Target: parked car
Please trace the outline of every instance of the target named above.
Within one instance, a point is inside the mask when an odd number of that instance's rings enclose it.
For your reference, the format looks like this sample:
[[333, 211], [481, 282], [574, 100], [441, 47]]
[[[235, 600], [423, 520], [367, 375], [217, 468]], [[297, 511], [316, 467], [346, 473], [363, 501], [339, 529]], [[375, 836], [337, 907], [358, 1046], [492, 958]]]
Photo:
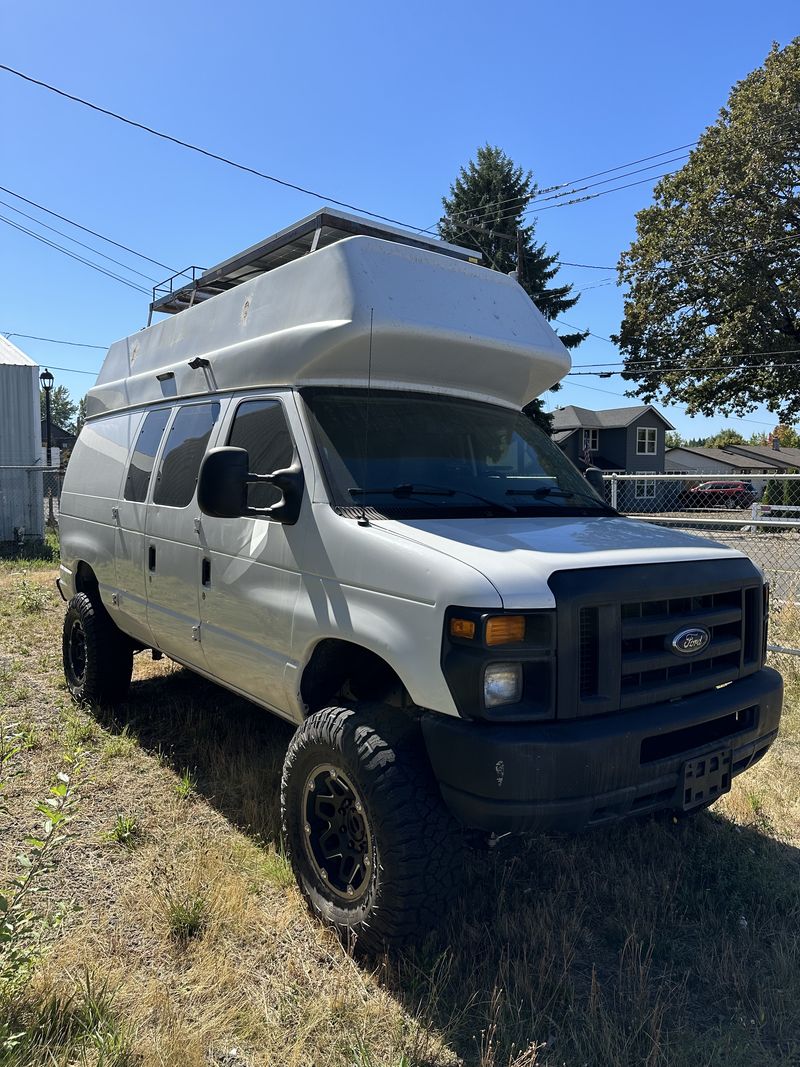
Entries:
[[686, 495], [686, 506], [694, 508], [703, 508], [724, 506], [730, 508], [743, 508], [748, 507], [757, 500], [758, 495], [751, 482], [738, 481], [712, 481], [703, 483], [690, 489]]
[[758, 762], [776, 738], [782, 702], [782, 677], [765, 665], [767, 598], [761, 571], [731, 547], [617, 515], [522, 409], [569, 370], [569, 353], [516, 280], [478, 265], [475, 254], [343, 216], [365, 232], [329, 244], [332, 222], [307, 235], [294, 260], [279, 238], [210, 271], [208, 288], [176, 302], [175, 315], [112, 345], [87, 402], [88, 415], [69, 464], [61, 500], [59, 589], [67, 602], [62, 656], [68, 688], [78, 702], [111, 703], [127, 698], [134, 653], [163, 654], [294, 724], [280, 783], [283, 841], [302, 891], [316, 913], [367, 950], [424, 934], [456, 896], [462, 826], [489, 835], [540, 830], [576, 831], [655, 811], [697, 812], [729, 790], [733, 778]]

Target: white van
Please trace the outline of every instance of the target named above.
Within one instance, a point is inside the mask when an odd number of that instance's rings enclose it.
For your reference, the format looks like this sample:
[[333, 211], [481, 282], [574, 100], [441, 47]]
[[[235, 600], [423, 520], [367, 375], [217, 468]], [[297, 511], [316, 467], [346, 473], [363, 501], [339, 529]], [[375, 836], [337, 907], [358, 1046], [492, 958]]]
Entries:
[[732, 778], [760, 760], [776, 737], [782, 702], [782, 678], [765, 665], [767, 599], [762, 574], [745, 556], [715, 542], [618, 516], [521, 409], [569, 370], [568, 353], [516, 280], [480, 266], [476, 253], [324, 210], [186, 285], [168, 284], [152, 307], [172, 315], [111, 347], [88, 401], [88, 417], [68, 466], [61, 504], [61, 592], [68, 602], [63, 643], [66, 678], [76, 700], [103, 703], [126, 697], [135, 652], [162, 653], [297, 725], [283, 768], [282, 815], [285, 845], [302, 889], [315, 911], [371, 948], [424, 931], [451, 896], [462, 826], [494, 835], [536, 829], [577, 830], [641, 813], [698, 811], [728, 790]]

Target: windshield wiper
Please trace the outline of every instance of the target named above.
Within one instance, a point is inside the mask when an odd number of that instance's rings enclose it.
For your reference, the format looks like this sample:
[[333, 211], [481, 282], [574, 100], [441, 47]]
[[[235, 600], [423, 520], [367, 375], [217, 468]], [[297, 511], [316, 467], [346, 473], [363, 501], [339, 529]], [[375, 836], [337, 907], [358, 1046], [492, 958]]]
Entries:
[[401, 499], [413, 496], [453, 496], [459, 494], [466, 495], [491, 507], [509, 514], [517, 514], [517, 508], [510, 504], [488, 498], [468, 490], [459, 488], [445, 487], [427, 483], [400, 483], [392, 487], [378, 487], [366, 489], [356, 487], [347, 489], [352, 496], [373, 494], [389, 494]]
[[576, 490], [565, 489], [559, 486], [541, 486], [534, 489], [510, 489], [506, 491], [506, 495], [527, 495], [542, 499], [548, 496], [555, 495], [567, 498], [579, 498], [589, 501], [596, 506], [616, 514], [615, 510], [605, 503], [597, 496]]

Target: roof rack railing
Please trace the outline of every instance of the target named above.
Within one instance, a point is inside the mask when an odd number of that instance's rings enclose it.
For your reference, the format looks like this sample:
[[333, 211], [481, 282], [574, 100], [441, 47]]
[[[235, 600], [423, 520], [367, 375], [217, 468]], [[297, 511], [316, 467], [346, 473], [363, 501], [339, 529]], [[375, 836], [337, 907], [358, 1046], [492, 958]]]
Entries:
[[341, 240], [355, 235], [370, 236], [423, 249], [477, 264], [482, 259], [480, 251], [451, 244], [432, 237], [326, 208], [322, 209], [208, 270], [193, 265], [154, 286], [148, 321], [149, 326], [155, 312], [175, 314], [277, 267]]

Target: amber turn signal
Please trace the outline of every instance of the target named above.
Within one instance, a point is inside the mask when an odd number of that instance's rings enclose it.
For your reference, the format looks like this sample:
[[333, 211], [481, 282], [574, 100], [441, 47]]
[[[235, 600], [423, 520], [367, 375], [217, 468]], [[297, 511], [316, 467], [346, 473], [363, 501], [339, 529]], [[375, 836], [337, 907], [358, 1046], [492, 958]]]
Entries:
[[476, 631], [476, 625], [474, 621], [464, 619], [454, 618], [450, 620], [450, 632], [451, 636], [465, 639], [473, 639]]
[[493, 646], [523, 642], [525, 634], [525, 616], [498, 616], [487, 619], [485, 629], [485, 643], [489, 646]]

